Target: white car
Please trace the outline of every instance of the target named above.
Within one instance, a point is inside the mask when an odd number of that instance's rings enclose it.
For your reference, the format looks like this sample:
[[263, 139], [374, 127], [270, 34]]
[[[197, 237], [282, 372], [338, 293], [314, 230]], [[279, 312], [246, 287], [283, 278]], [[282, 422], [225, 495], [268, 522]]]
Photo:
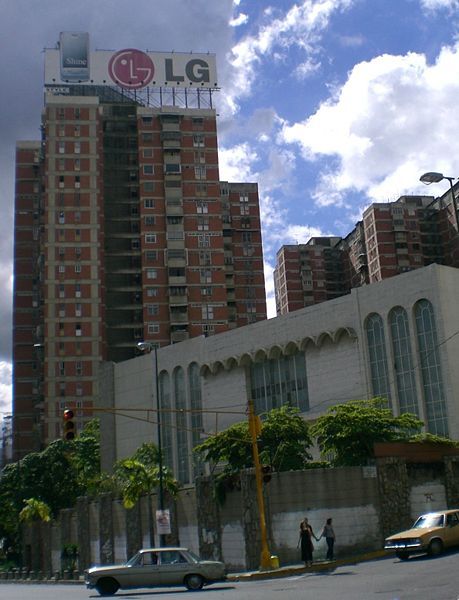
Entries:
[[199, 590], [205, 585], [226, 580], [226, 569], [224, 563], [217, 561], [202, 560], [189, 549], [180, 547], [165, 547], [159, 548], [143, 549], [136, 553], [126, 564], [106, 566], [94, 566], [85, 571], [85, 582], [88, 589], [95, 588], [101, 596], [113, 595], [120, 589], [124, 589], [185, 585], [188, 590]]

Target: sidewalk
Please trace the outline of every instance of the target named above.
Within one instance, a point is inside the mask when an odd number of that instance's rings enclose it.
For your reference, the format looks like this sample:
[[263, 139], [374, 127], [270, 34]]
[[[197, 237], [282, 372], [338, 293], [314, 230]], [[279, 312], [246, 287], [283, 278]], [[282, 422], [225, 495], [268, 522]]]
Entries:
[[227, 577], [227, 581], [242, 581], [262, 579], [271, 579], [304, 574], [314, 572], [320, 572], [332, 570], [339, 566], [374, 560], [387, 556], [387, 553], [383, 549], [363, 554], [351, 556], [344, 558], [337, 559], [333, 561], [319, 561], [315, 563], [310, 567], [306, 567], [302, 564], [290, 565], [270, 570], [244, 572], [242, 573], [229, 573]]

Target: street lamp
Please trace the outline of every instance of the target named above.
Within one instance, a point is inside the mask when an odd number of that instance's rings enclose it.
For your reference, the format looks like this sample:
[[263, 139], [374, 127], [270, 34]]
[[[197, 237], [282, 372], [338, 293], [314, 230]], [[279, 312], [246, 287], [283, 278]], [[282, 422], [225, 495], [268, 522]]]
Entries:
[[444, 180], [448, 180], [450, 185], [450, 189], [453, 203], [453, 207], [455, 212], [455, 216], [456, 226], [459, 233], [459, 223], [457, 211], [457, 203], [454, 192], [454, 188], [453, 181], [458, 178], [453, 177], [445, 176], [441, 173], [437, 172], [426, 172], [420, 177], [420, 181], [427, 185], [434, 183], [438, 183]]
[[[161, 516], [164, 516], [164, 497], [163, 474], [162, 449], [161, 426], [161, 406], [159, 392], [158, 367], [158, 357], [156, 345], [149, 342], [137, 342], [137, 348], [144, 353], [150, 353], [153, 349], [155, 357], [155, 380], [156, 398], [157, 420], [157, 432], [158, 454], [159, 479], [158, 492], [158, 505]], [[162, 533], [158, 533], [159, 545], [161, 547], [165, 545], [165, 535]]]

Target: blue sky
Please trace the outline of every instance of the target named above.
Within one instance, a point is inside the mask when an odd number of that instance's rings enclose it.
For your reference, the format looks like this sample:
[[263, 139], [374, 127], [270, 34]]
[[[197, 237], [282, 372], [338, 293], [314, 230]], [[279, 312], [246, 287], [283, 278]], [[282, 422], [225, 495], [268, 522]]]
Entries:
[[14, 150], [16, 140], [38, 139], [42, 103], [43, 47], [53, 47], [61, 30], [89, 31], [92, 48], [120, 50], [127, 47], [163, 51], [215, 52], [221, 89], [218, 100], [221, 180], [257, 182], [260, 190], [269, 314], [274, 317], [272, 274], [276, 252], [282, 244], [306, 242], [312, 235], [346, 235], [372, 201], [392, 201], [406, 193], [442, 194], [448, 187], [447, 181], [427, 189], [418, 181], [421, 173], [431, 170], [458, 177], [459, 140], [454, 131], [459, 119], [459, 0], [200, 0], [78, 0], [0, 0], [0, 34], [5, 51], [0, 66], [2, 90], [0, 97], [0, 200], [2, 207], [0, 246], [0, 270], [3, 281], [0, 292], [0, 416], [11, 408], [11, 317]]

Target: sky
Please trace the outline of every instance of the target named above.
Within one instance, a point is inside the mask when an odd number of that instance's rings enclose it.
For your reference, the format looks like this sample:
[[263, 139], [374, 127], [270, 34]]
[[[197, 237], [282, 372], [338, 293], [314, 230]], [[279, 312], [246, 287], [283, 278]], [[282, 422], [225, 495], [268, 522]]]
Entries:
[[277, 250], [284, 244], [306, 243], [314, 235], [347, 235], [370, 203], [394, 201], [402, 194], [442, 195], [449, 186], [446, 180], [427, 189], [418, 179], [425, 171], [438, 171], [451, 178], [459, 175], [459, 137], [454, 131], [459, 119], [459, 0], [129, 0], [0, 0], [0, 35], [4, 54], [0, 66], [0, 199], [2, 215], [0, 229], [0, 417], [11, 410], [12, 273], [15, 141], [40, 139], [40, 116], [43, 105], [43, 47], [54, 47], [61, 31], [89, 31], [92, 50], [134, 48], [153, 51], [215, 52], [221, 91], [217, 94], [220, 176], [221, 180], [258, 182], [259, 189], [269, 318], [275, 316], [272, 273]]

